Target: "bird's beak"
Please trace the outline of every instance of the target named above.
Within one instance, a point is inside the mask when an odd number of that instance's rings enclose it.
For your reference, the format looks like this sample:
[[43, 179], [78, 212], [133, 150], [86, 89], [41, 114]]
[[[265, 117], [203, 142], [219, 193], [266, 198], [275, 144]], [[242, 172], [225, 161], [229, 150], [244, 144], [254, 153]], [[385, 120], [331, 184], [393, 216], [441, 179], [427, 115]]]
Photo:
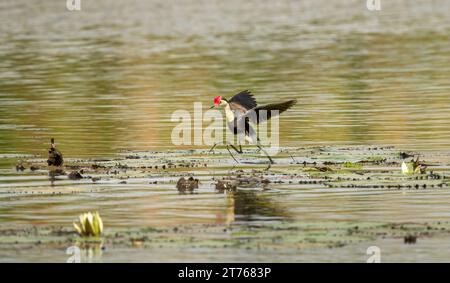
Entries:
[[208, 109], [211, 109], [215, 108], [215, 105], [213, 105]]

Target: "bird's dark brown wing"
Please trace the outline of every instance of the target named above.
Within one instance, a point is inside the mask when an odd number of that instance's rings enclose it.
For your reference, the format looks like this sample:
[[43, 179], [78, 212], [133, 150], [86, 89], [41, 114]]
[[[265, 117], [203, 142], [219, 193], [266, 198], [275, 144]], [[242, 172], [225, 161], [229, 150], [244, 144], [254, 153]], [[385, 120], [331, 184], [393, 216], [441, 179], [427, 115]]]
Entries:
[[248, 110], [255, 108], [257, 105], [256, 101], [252, 94], [247, 90], [245, 90], [233, 96], [229, 101], [231, 108], [233, 105], [238, 108], [237, 104], [238, 105]]
[[277, 103], [260, 106], [258, 106], [246, 112], [241, 118], [248, 119], [253, 123], [258, 124], [262, 122], [266, 121], [282, 113], [292, 107], [297, 103], [297, 100], [290, 100], [281, 103]]

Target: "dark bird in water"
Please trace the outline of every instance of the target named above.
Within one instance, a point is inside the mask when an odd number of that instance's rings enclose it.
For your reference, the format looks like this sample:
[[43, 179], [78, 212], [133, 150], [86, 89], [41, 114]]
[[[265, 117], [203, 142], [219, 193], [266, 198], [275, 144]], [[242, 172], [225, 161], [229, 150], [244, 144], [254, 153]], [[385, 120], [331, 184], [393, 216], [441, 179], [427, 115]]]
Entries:
[[[292, 107], [297, 103], [297, 100], [290, 100], [283, 102], [258, 106], [256, 101], [252, 94], [247, 89], [235, 95], [230, 99], [228, 100], [221, 96], [214, 97], [214, 105], [210, 108], [219, 107], [224, 108], [227, 121], [228, 128], [236, 135], [244, 134], [245, 139], [249, 144], [256, 145], [259, 150], [263, 151], [269, 160], [269, 166], [274, 163], [269, 154], [262, 148], [256, 132], [250, 123], [257, 124], [264, 122], [282, 113]], [[227, 144], [226, 147], [233, 159], [238, 162], [230, 151], [229, 146], [239, 154], [243, 153], [241, 144], [239, 143], [239, 149], [232, 144]], [[210, 152], [218, 145], [216, 144], [211, 148]]]
[[63, 158], [62, 154], [55, 146], [54, 138], [51, 138], [51, 146], [49, 150], [49, 153], [47, 162], [49, 166], [62, 166], [63, 164]]

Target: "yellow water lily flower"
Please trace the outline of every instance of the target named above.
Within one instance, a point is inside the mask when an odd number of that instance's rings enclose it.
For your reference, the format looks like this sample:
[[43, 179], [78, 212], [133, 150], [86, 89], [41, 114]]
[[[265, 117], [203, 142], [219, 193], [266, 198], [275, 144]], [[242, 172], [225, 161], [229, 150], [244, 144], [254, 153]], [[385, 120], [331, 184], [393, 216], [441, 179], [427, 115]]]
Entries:
[[407, 162], [409, 163], [407, 163], [403, 161], [402, 166], [401, 165], [402, 172], [403, 174], [407, 174], [409, 175], [414, 174], [414, 168], [413, 163]]
[[411, 160], [411, 162], [402, 162], [402, 167], [401, 165], [402, 173], [405, 174], [409, 175], [416, 174], [424, 174], [425, 172], [426, 166], [421, 165], [419, 162], [419, 158], [415, 159], [417, 160]]
[[75, 221], [73, 224], [76, 231], [77, 231], [80, 236], [85, 237], [97, 237], [101, 235], [103, 231], [103, 223], [101, 218], [98, 212], [89, 212], [79, 215], [79, 219], [77, 224]]

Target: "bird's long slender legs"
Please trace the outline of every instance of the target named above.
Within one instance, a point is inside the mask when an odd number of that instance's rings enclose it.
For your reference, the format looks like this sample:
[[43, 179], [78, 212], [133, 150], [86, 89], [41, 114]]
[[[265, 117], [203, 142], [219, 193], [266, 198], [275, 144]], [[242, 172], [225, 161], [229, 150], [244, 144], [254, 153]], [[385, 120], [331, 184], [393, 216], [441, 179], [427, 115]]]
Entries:
[[[239, 145], [239, 149], [237, 149], [234, 145], [230, 144], [228, 145], [233, 148], [237, 153], [242, 154], [243, 152], [242, 147], [243, 146]], [[219, 144], [217, 143], [215, 143], [208, 152], [210, 152], [208, 153], [214, 152], [215, 147]]]
[[[226, 148], [231, 156], [237, 164], [238, 163], [239, 163], [237, 159], [234, 157], [229, 148], [231, 146], [227, 144], [226, 147]], [[236, 148], [234, 146], [231, 147]]]
[[[239, 149], [234, 146], [235, 145], [230, 144], [226, 144], [226, 148], [229, 153], [236, 163], [240, 163], [238, 161], [231, 152], [229, 148], [230, 147], [234, 149], [238, 154], [242, 154], [243, 152], [242, 147], [243, 146], [239, 145]], [[209, 151], [209, 153], [213, 152], [214, 148], [219, 144], [215, 143]]]
[[[261, 151], [261, 147], [259, 145], [258, 148], [256, 152], [259, 153]], [[257, 145], [258, 145], [262, 144], [259, 142], [261, 142], [258, 136], [257, 141]]]
[[242, 154], [243, 153], [242, 148], [241, 144], [240, 146], [239, 144], [239, 151], [234, 145], [230, 144], [228, 145], [233, 148], [238, 154]]
[[219, 144], [215, 143], [211, 148], [209, 151], [209, 153], [214, 152], [214, 148]]
[[[268, 153], [258, 144], [257, 145], [257, 146], [259, 149], [260, 150], [264, 153], [269, 160], [270, 164], [273, 164], [274, 164], [274, 162]], [[270, 166], [269, 164], [269, 169], [270, 167]]]

